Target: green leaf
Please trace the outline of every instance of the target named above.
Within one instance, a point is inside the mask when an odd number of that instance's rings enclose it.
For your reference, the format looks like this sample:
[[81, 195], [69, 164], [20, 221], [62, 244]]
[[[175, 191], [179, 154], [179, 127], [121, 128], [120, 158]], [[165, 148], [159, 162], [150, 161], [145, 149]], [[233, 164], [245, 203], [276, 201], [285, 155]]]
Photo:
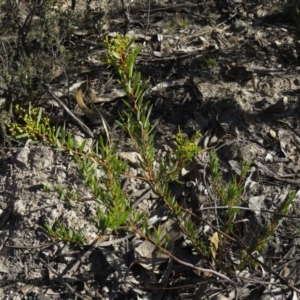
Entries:
[[134, 78], [133, 87], [136, 91], [136, 89], [140, 84], [139, 85], [141, 77], [141, 73], [139, 71], [137, 74], [136, 72], [133, 78], [133, 80]]
[[29, 137], [28, 133], [23, 133], [25, 134], [18, 135], [17, 134], [16, 139], [20, 139], [25, 137]]
[[86, 145], [87, 141], [85, 140], [84, 140], [79, 148], [78, 152], [79, 150], [79, 152], [83, 152], [84, 149]]
[[60, 136], [61, 132], [61, 127], [57, 127], [55, 131], [55, 136], [57, 140]]
[[38, 112], [37, 121], [37, 128], [39, 125], [41, 120], [42, 114], [42, 108], [40, 108]]
[[120, 57], [119, 53], [115, 52], [116, 51], [111, 51], [110, 53], [114, 58], [119, 59], [120, 59]]
[[128, 76], [129, 78], [127, 79], [131, 79], [133, 74], [133, 70], [134, 64], [131, 60], [129, 63], [128, 61], [128, 67], [127, 65], [128, 69]]
[[63, 150], [61, 146], [61, 144], [59, 140], [56, 141], [57, 147], [56, 149], [61, 151], [62, 150]]

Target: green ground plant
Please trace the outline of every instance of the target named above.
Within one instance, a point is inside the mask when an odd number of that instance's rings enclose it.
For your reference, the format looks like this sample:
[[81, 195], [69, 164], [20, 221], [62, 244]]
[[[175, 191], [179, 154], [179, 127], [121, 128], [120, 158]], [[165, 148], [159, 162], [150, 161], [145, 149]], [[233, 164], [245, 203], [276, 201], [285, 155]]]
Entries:
[[175, 24], [180, 28], [186, 29], [188, 27], [189, 23], [189, 19], [186, 17], [181, 17], [177, 16], [175, 19]]
[[[219, 170], [219, 163], [218, 158], [215, 152], [210, 152], [210, 169], [212, 177], [215, 194], [220, 199], [220, 204], [226, 206], [226, 212], [220, 222], [222, 225], [218, 226], [223, 234], [220, 235], [222, 239], [221, 244], [226, 245], [227, 243], [227, 237], [231, 235], [235, 236], [236, 227], [234, 225], [234, 221], [237, 215], [239, 214], [242, 207], [242, 196], [244, 192], [244, 180], [252, 163], [250, 162], [241, 162], [241, 171], [239, 176], [234, 176], [227, 185], [220, 184], [221, 173]], [[281, 205], [276, 213], [272, 217], [270, 221], [265, 224], [260, 234], [254, 237], [256, 238], [249, 247], [245, 249], [244, 243], [240, 239], [241, 259], [241, 263], [238, 268], [241, 270], [248, 264], [257, 264], [251, 259], [252, 253], [260, 253], [262, 249], [266, 246], [269, 241], [274, 235], [283, 218], [287, 215], [289, 209], [295, 197], [296, 192], [291, 189], [286, 195]], [[218, 220], [221, 215], [220, 213], [217, 216]]]
[[[169, 212], [169, 217], [176, 221], [179, 227], [191, 244], [194, 252], [203, 255], [208, 261], [212, 258], [222, 262], [222, 251], [235, 233], [234, 219], [240, 212], [241, 199], [244, 191], [244, 181], [251, 163], [242, 163], [241, 168], [241, 174], [237, 177], [233, 177], [226, 187], [221, 184], [221, 176], [217, 155], [212, 151], [210, 155], [210, 170], [215, 194], [219, 201], [216, 205], [226, 205], [226, 212], [220, 220], [221, 225], [213, 226], [214, 235], [213, 247], [207, 242], [193, 222], [192, 217], [199, 218], [179, 204], [169, 187], [171, 182], [178, 181], [181, 170], [189, 164], [192, 157], [202, 150], [197, 146], [196, 141], [199, 137], [199, 132], [189, 139], [185, 138], [180, 129], [174, 137], [175, 145], [175, 150], [156, 167], [155, 160], [155, 128], [157, 123], [151, 123], [152, 104], [143, 97], [148, 88], [148, 82], [142, 79], [142, 74], [135, 69], [135, 61], [141, 50], [141, 46], [135, 44], [134, 40], [127, 36], [119, 35], [111, 39], [106, 37], [104, 41], [107, 48], [106, 63], [115, 68], [121, 85], [127, 97], [123, 100], [126, 108], [119, 112], [120, 116], [118, 126], [126, 133], [130, 140], [131, 146], [139, 155], [139, 166], [143, 171], [143, 175], [138, 177], [158, 195]], [[169, 239], [159, 227], [149, 229], [147, 223], [149, 217], [146, 212], [141, 212], [131, 207], [130, 198], [121, 188], [121, 180], [127, 176], [133, 177], [129, 172], [129, 167], [119, 156], [115, 146], [105, 141], [100, 137], [95, 147], [87, 150], [85, 140], [80, 145], [76, 143], [71, 134], [67, 133], [65, 127], [53, 127], [41, 109], [29, 107], [28, 111], [18, 106], [16, 108], [23, 122], [22, 126], [18, 123], [10, 123], [11, 134], [17, 138], [27, 138], [46, 141], [57, 150], [69, 152], [75, 159], [79, 176], [84, 180], [92, 195], [92, 199], [99, 205], [95, 216], [91, 216], [89, 221], [96, 227], [98, 235], [95, 239], [100, 239], [105, 235], [121, 232], [133, 232], [150, 241], [162, 251], [173, 257], [164, 247], [166, 243], [160, 243]], [[84, 245], [91, 241], [90, 237], [84, 235], [80, 227], [70, 227], [60, 222], [52, 224], [45, 224], [44, 228], [51, 237], [70, 243], [78, 245]], [[242, 249], [246, 251], [260, 251], [274, 233], [282, 218], [287, 212], [294, 196], [291, 192], [279, 210], [280, 216], [275, 215], [272, 221], [268, 224], [251, 249]], [[57, 191], [62, 199], [75, 205], [83, 199], [77, 191], [63, 190], [57, 186]], [[250, 257], [246, 256], [245, 264], [251, 263]], [[107, 175], [99, 178], [98, 170]]]
[[189, 19], [186, 17], [181, 16], [177, 16], [173, 19], [169, 19], [167, 20], [165, 28], [166, 28], [168, 33], [171, 33], [177, 30], [178, 29], [184, 29], [188, 28], [189, 24]]
[[221, 204], [227, 206], [226, 220], [224, 222], [223, 230], [227, 235], [233, 231], [234, 217], [239, 213], [239, 209], [235, 207], [241, 206], [242, 202], [242, 195], [244, 191], [244, 180], [251, 165], [251, 162], [245, 163], [241, 163], [241, 173], [239, 177], [235, 176], [230, 180], [227, 186], [220, 184], [220, 180], [221, 174], [219, 170], [219, 165], [218, 158], [215, 152], [210, 152], [210, 162], [212, 178], [214, 183], [215, 194], [219, 197]]
[[[106, 39], [107, 51], [106, 63], [115, 67], [120, 79], [120, 83], [127, 95], [125, 102], [126, 110], [120, 112], [120, 120], [117, 124], [129, 135], [133, 147], [140, 155], [140, 166], [145, 171], [145, 175], [142, 179], [164, 200], [170, 211], [179, 221], [183, 230], [187, 233], [196, 244], [196, 234], [193, 230], [192, 222], [182, 217], [182, 212], [175, 199], [171, 194], [168, 186], [170, 182], [177, 179], [181, 170], [190, 160], [193, 155], [199, 151], [194, 142], [198, 134], [190, 140], [185, 139], [180, 131], [174, 136], [177, 146], [173, 156], [166, 159], [158, 169], [154, 169], [155, 151], [154, 146], [155, 124], [150, 123], [151, 107], [149, 102], [144, 100], [144, 94], [147, 89], [147, 82], [141, 79], [141, 73], [134, 70], [135, 60], [142, 47], [134, 45], [134, 41], [127, 36], [118, 36], [112, 40]], [[76, 144], [71, 135], [66, 133], [65, 128], [53, 127], [49, 124], [49, 119], [42, 116], [42, 111], [30, 107], [28, 113], [17, 105], [16, 109], [24, 121], [24, 125], [12, 123], [10, 129], [13, 136], [17, 138], [23, 137], [46, 140], [59, 150], [67, 150], [73, 155], [78, 167], [78, 173], [86, 182], [96, 201], [105, 206], [105, 210], [99, 208], [97, 215], [90, 219], [98, 229], [101, 235], [125, 229], [129, 231], [133, 229], [139, 230], [143, 233], [148, 232], [141, 214], [132, 211], [127, 195], [123, 193], [120, 187], [120, 181], [122, 177], [127, 175], [128, 166], [119, 158], [115, 148], [100, 138], [96, 148], [84, 153], [85, 141], [80, 145]], [[52, 236], [59, 237], [63, 240], [70, 242], [76, 230], [72, 228], [68, 231], [63, 224], [54, 224], [54, 228], [47, 224], [47, 230]], [[108, 175], [100, 181], [96, 173], [98, 167]], [[73, 192], [68, 192], [60, 195], [69, 201]], [[78, 195], [71, 201], [76, 202]], [[74, 242], [78, 243], [77, 236]], [[70, 231], [70, 236], [65, 235]]]
[[292, 190], [287, 192], [277, 212], [273, 214], [273, 215], [269, 222], [266, 223], [262, 230], [261, 235], [257, 236], [255, 240], [249, 248], [244, 250], [241, 256], [242, 257], [241, 262], [237, 267], [239, 270], [243, 270], [247, 264], [259, 265], [256, 258], [256, 261], [253, 257], [254, 255], [255, 259], [261, 252], [263, 248], [267, 245], [269, 241], [274, 235], [279, 226], [281, 225], [282, 221], [287, 214], [289, 210], [293, 200], [295, 199], [296, 191]]
[[217, 66], [218, 62], [218, 58], [215, 54], [215, 56], [207, 56], [206, 62], [207, 66], [209, 69], [213, 69]]

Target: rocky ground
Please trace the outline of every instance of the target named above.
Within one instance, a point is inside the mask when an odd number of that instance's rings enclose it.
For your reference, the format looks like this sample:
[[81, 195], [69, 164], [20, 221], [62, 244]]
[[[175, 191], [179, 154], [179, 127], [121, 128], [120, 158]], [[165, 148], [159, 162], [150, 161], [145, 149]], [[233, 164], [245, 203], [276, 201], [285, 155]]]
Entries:
[[[193, 253], [187, 244], [184, 235], [176, 230], [172, 252], [178, 259], [194, 266], [203, 266], [225, 275], [231, 282], [211, 273], [199, 272], [154, 249], [142, 237], [127, 232], [112, 236], [98, 244], [79, 247], [52, 239], [42, 228], [46, 224], [52, 224], [58, 220], [72, 226], [80, 226], [86, 235], [92, 237], [97, 234], [88, 217], [96, 214], [97, 204], [92, 201], [70, 203], [63, 201], [55, 190], [45, 191], [44, 186], [52, 187], [57, 185], [77, 191], [85, 198], [91, 197], [84, 181], [78, 176], [73, 158], [66, 153], [57, 151], [45, 143], [35, 143], [30, 140], [13, 141], [13, 146], [1, 143], [0, 176], [0, 299], [254, 299], [299, 299], [299, 274], [300, 162], [299, 154], [300, 142], [299, 104], [300, 90], [300, 32], [295, 17], [300, 10], [299, 2], [269, 1], [189, 1], [164, 1], [140, 1], [127, 6], [127, 22], [120, 3], [100, 4], [96, 1], [91, 2], [92, 15], [100, 17], [101, 10], [106, 11], [103, 30], [109, 36], [125, 31], [144, 47], [137, 59], [136, 67], [151, 84], [147, 97], [153, 104], [152, 121], [159, 120], [156, 136], [157, 162], [172, 151], [172, 138], [179, 126], [184, 133], [191, 137], [198, 129], [203, 136], [198, 145], [205, 151], [196, 156], [188, 169], [182, 171], [182, 185], [173, 183], [172, 189], [179, 203], [189, 202], [191, 210], [205, 222], [214, 224], [216, 217], [215, 208], [223, 205], [212, 192], [211, 183], [206, 175], [209, 150], [215, 150], [219, 158], [222, 172], [222, 182], [228, 183], [233, 174], [240, 174], [239, 161], [252, 162], [244, 187], [241, 206], [246, 210], [234, 221], [241, 224], [237, 234], [248, 246], [259, 235], [265, 225], [280, 208], [289, 191], [296, 190], [296, 195], [287, 214], [271, 239], [257, 257], [263, 264], [236, 271], [239, 249], [235, 249], [232, 242], [218, 254], [215, 263], [203, 263], [201, 255]], [[128, 158], [129, 151], [125, 136], [121, 135], [115, 125], [121, 103], [122, 92], [112, 70], [98, 60], [105, 53], [101, 40], [90, 27], [80, 28], [73, 31], [73, 46], [81, 49], [80, 65], [73, 69], [66, 69], [63, 64], [52, 61], [51, 88], [59, 90], [62, 99], [71, 93], [69, 106], [72, 111], [82, 113], [75, 105], [74, 90], [84, 78], [92, 78], [92, 86], [103, 109], [116, 117], [109, 122], [113, 143], [117, 144], [121, 156], [130, 163], [132, 172], [139, 173], [135, 158]], [[129, 178], [124, 187], [131, 195], [132, 203], [142, 209], [148, 208], [150, 217], [162, 214], [160, 201], [141, 180]], [[45, 92], [36, 103], [65, 119], [65, 111]], [[16, 101], [12, 85], [1, 83], [1, 102]], [[12, 37], [2, 35], [2, 69], [5, 65], [5, 53], [18, 42]], [[94, 142], [71, 122], [67, 127], [79, 141], [87, 137], [89, 145]], [[94, 125], [81, 116], [94, 134], [103, 133], [100, 125]], [[165, 230], [174, 226], [171, 219], [165, 219]], [[20, 1], [25, 17], [27, 1]], [[72, 4], [66, 1], [62, 9], [69, 10]], [[80, 1], [74, 10], [86, 9]], [[212, 228], [205, 228], [207, 236], [212, 236]]]

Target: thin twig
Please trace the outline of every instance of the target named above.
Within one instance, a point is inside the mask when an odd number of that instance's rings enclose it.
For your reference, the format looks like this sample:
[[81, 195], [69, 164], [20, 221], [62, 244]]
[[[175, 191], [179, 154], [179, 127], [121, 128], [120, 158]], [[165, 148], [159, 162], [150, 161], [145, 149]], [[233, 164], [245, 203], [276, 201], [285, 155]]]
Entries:
[[13, 245], [5, 244], [5, 247], [15, 249], [32, 249], [30, 250], [36, 249], [43, 250], [50, 247], [58, 242], [53, 242], [43, 245], [29, 246]]
[[147, 35], [148, 29], [150, 22], [150, 0], [148, 0], [148, 6], [147, 19], [147, 23], [145, 33], [145, 38]]
[[[260, 260], [258, 259], [253, 255], [247, 251], [249, 256], [257, 263], [259, 264], [270, 273], [272, 274], [285, 285], [291, 289], [292, 290], [296, 292], [300, 295], [300, 290], [296, 288], [296, 287], [292, 285], [286, 280], [274, 271], [267, 265]], [[245, 250], [247, 250], [246, 248]]]
[[124, 36], [126, 35], [129, 29], [130, 20], [129, 5], [130, 4], [126, 5], [124, 0], [121, 0], [123, 12], [125, 21], [124, 24], [125, 22], [124, 31]]
[[90, 138], [94, 138], [94, 135], [88, 127], [78, 118], [73, 114], [70, 110], [53, 92], [49, 86], [50, 85], [46, 85], [46, 87], [51, 96], [61, 105], [70, 116], [78, 125]]
[[226, 276], [216, 271], [199, 267], [195, 267], [195, 266], [189, 263], [183, 261], [178, 258], [164, 248], [157, 244], [151, 240], [141, 232], [135, 227], [134, 227], [131, 229], [143, 238], [148, 241], [154, 245], [160, 250], [166, 254], [180, 264], [198, 271], [205, 273], [210, 273], [220, 277], [224, 279], [229, 282], [230, 282], [236, 286], [236, 283], [230, 279]]

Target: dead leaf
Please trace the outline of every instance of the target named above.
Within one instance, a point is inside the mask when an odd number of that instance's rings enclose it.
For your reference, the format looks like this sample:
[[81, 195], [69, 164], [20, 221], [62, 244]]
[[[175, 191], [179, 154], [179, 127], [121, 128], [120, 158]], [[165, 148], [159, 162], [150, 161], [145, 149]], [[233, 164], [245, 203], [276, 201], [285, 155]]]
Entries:
[[213, 259], [217, 258], [216, 257], [216, 253], [218, 248], [219, 241], [218, 232], [216, 232], [212, 235], [211, 240], [211, 251]]

